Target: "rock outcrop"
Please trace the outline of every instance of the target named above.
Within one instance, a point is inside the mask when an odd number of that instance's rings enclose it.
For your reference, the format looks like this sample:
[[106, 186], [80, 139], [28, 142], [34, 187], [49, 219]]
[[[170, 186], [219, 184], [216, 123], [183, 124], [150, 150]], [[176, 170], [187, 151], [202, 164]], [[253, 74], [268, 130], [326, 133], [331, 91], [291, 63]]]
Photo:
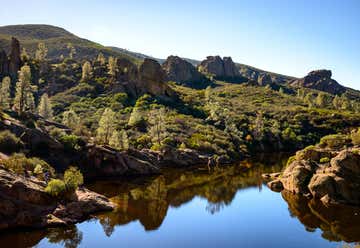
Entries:
[[259, 85], [264, 86], [272, 84], [272, 79], [270, 75], [266, 73], [259, 75], [257, 81]]
[[194, 86], [198, 83], [204, 82], [207, 81], [206, 77], [198, 71], [197, 70], [192, 64], [181, 58], [177, 56], [169, 56], [166, 60], [162, 65], [162, 67], [166, 73], [167, 77], [168, 80], [187, 85]]
[[12, 37], [11, 43], [11, 47], [9, 59], [9, 73], [12, 79], [17, 78], [17, 74], [20, 69], [21, 65], [21, 58], [20, 43], [16, 38]]
[[239, 70], [236, 66], [234, 62], [232, 61], [231, 57], [224, 57], [222, 60], [220, 56], [209, 56], [204, 60], [202, 61], [198, 67], [199, 71], [205, 74], [211, 75], [217, 79], [235, 79], [239, 81], [244, 81], [242, 76], [240, 74]]
[[64, 225], [76, 223], [84, 220], [95, 212], [113, 210], [113, 204], [109, 202], [107, 198], [103, 196], [86, 189], [80, 189], [75, 191], [72, 196], [61, 201], [51, 196], [45, 192], [46, 183], [35, 178], [24, 177], [15, 174], [0, 167], [0, 230], [4, 230], [16, 228], [39, 228], [53, 226]]
[[5, 76], [8, 75], [9, 68], [7, 67], [9, 67], [9, 63], [7, 55], [5, 51], [1, 49], [0, 52], [0, 79]]
[[277, 189], [281, 187], [285, 190], [294, 193], [321, 200], [324, 204], [339, 203], [360, 206], [360, 147], [349, 148], [341, 151], [337, 151], [316, 147], [317, 148], [306, 149], [297, 153], [296, 159], [289, 164], [283, 172], [279, 179], [270, 183], [269, 187], [273, 188], [275, 184]]
[[346, 88], [338, 83], [338, 82], [331, 78], [332, 74], [333, 73], [329, 70], [314, 70], [316, 71], [311, 71], [308, 75], [303, 78], [295, 80], [289, 83], [293, 86], [297, 86], [315, 89], [333, 94], [341, 94], [345, 92]]

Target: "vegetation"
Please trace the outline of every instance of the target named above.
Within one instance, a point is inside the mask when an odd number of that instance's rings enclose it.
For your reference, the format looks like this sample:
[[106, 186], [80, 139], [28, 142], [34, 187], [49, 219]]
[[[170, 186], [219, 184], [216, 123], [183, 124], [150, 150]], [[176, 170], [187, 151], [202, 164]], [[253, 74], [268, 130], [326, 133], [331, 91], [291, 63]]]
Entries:
[[38, 109], [39, 115], [43, 117], [44, 119], [51, 120], [53, 117], [53, 113], [51, 105], [51, 103], [47, 94], [43, 94], [40, 100], [40, 103]]
[[0, 132], [0, 150], [1, 152], [10, 153], [16, 152], [20, 149], [21, 145], [21, 142], [19, 138], [8, 130], [6, 130]]
[[65, 172], [64, 175], [64, 182], [67, 190], [73, 191], [77, 189], [78, 187], [78, 186], [82, 185], [84, 181], [82, 173], [75, 167], [70, 166]]
[[45, 189], [45, 193], [46, 192], [52, 196], [56, 197], [60, 197], [65, 193], [66, 187], [66, 186], [63, 180], [57, 179], [51, 179]]

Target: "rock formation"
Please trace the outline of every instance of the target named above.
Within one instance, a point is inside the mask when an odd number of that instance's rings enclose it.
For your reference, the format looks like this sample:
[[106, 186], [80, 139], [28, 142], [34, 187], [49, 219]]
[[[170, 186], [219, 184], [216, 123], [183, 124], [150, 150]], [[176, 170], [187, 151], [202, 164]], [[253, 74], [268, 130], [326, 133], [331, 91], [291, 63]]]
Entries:
[[0, 230], [16, 228], [36, 228], [71, 224], [79, 222], [89, 217], [90, 214], [101, 211], [113, 210], [113, 204], [109, 202], [107, 198], [103, 196], [86, 189], [78, 189], [70, 198], [64, 199], [61, 203], [56, 199], [45, 192], [46, 183], [35, 178], [24, 177], [15, 174], [0, 167]]
[[360, 206], [360, 147], [349, 148], [344, 150], [330, 150], [326, 148], [315, 147], [302, 150], [297, 153], [295, 160], [289, 164], [279, 178], [269, 183], [269, 187], [273, 189], [282, 189], [294, 193], [312, 197], [320, 200], [325, 203], [340, 203]]
[[1, 49], [0, 52], [0, 79], [8, 74], [9, 69], [8, 66], [9, 68], [9, 63], [7, 55], [5, 51]]
[[258, 79], [257, 80], [259, 85], [263, 86], [270, 85], [272, 83], [272, 79], [270, 75], [266, 73], [259, 75]]
[[181, 58], [177, 56], [169, 56], [166, 60], [162, 65], [162, 67], [166, 73], [167, 77], [168, 80], [176, 82], [183, 84], [192, 85], [196, 85], [194, 84], [199, 83], [207, 81], [206, 77], [199, 72], [197, 70], [192, 64]]
[[20, 69], [21, 65], [21, 56], [20, 58], [21, 53], [20, 48], [20, 44], [18, 40], [16, 38], [12, 37], [11, 43], [11, 47], [9, 59], [9, 73], [12, 79], [13, 79], [17, 78], [17, 74]]
[[205, 74], [208, 74], [213, 76], [218, 79], [242, 79], [239, 70], [236, 66], [234, 62], [232, 61], [231, 57], [224, 57], [222, 60], [220, 56], [208, 56], [206, 59], [201, 62], [198, 68], [199, 71]]
[[315, 71], [311, 71], [308, 75], [303, 78], [295, 80], [289, 83], [293, 86], [297, 86], [315, 89], [333, 94], [341, 94], [345, 92], [346, 88], [338, 83], [338, 82], [332, 79], [331, 80], [332, 72], [329, 70], [317, 70]]

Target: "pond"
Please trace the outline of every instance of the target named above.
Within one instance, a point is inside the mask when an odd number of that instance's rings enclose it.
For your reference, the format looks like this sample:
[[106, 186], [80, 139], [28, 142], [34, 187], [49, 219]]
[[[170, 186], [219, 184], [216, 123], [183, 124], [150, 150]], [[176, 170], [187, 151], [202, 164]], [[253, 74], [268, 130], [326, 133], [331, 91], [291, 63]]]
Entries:
[[97, 214], [93, 219], [67, 228], [50, 228], [45, 230], [12, 232], [0, 235], [1, 247], [122, 247], [285, 247], [356, 247], [360, 239], [360, 209], [350, 207], [326, 207], [318, 202], [287, 193], [276, 193], [269, 190], [261, 179], [261, 173], [279, 172], [287, 161], [283, 156], [273, 157], [263, 156], [254, 161], [245, 161], [237, 165], [218, 168], [208, 171], [206, 167], [194, 169], [166, 169], [161, 175], [140, 179], [118, 179], [110, 181], [100, 181], [87, 185], [90, 189], [107, 196], [117, 205], [113, 212]]

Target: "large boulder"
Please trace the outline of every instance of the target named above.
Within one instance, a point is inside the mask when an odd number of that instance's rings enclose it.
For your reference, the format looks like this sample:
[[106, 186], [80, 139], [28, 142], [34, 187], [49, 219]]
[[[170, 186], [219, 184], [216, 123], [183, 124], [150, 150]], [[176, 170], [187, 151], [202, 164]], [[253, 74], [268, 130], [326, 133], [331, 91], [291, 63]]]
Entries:
[[224, 76], [227, 77], [236, 77], [240, 76], [240, 74], [239, 70], [233, 61], [231, 57], [225, 57], [223, 58], [224, 72]]
[[198, 68], [200, 72], [207, 74], [213, 75], [217, 77], [224, 77], [225, 75], [224, 66], [223, 61], [220, 56], [208, 56], [206, 59], [201, 62]]
[[162, 65], [162, 67], [166, 73], [168, 80], [183, 84], [192, 85], [195, 83], [199, 83], [205, 81], [206, 81], [206, 77], [199, 72], [197, 70], [192, 64], [181, 58], [177, 56], [169, 56], [166, 60]]
[[[351, 150], [343, 150], [334, 155], [335, 152], [324, 151], [322, 154], [330, 155], [326, 158], [331, 158], [330, 162], [319, 162], [319, 156], [317, 156], [320, 152], [315, 156], [309, 156], [305, 157], [297, 155], [299, 160], [295, 160], [288, 165], [280, 177], [281, 186], [287, 191], [294, 193], [312, 197], [316, 199], [320, 199], [324, 204], [335, 203], [339, 203], [360, 206], [360, 157], [358, 148], [354, 148]], [[275, 182], [268, 185], [275, 185]]]
[[18, 40], [16, 38], [12, 37], [11, 43], [11, 47], [9, 59], [9, 73], [12, 78], [12, 79], [17, 78], [17, 74], [20, 69], [21, 65], [21, 57], [20, 44]]
[[338, 82], [331, 78], [332, 74], [333, 73], [329, 70], [314, 70], [316, 71], [311, 71], [308, 75], [303, 78], [295, 80], [289, 83], [293, 86], [294, 86], [310, 88], [326, 92], [333, 94], [341, 94], [345, 92], [346, 88], [338, 83]]

